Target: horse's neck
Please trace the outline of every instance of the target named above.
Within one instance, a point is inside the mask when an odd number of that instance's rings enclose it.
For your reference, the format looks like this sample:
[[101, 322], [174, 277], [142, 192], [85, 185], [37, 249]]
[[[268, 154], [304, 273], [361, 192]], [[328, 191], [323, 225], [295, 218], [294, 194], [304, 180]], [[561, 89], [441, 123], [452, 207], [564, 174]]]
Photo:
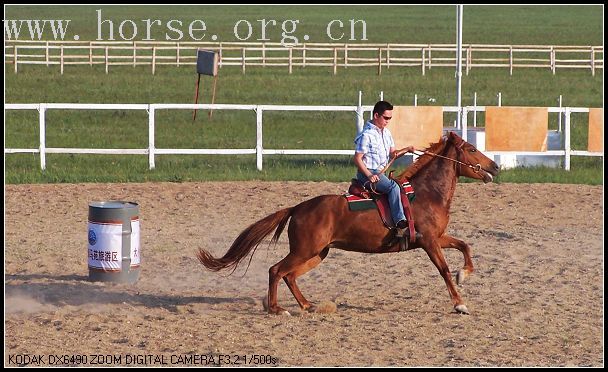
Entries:
[[[428, 165], [418, 171], [411, 179], [416, 195], [422, 199], [432, 202], [438, 202], [449, 210], [450, 204], [456, 188], [457, 176], [455, 163], [446, 159], [435, 157]], [[454, 159], [456, 158], [456, 153], [455, 148], [451, 147], [441, 155]]]

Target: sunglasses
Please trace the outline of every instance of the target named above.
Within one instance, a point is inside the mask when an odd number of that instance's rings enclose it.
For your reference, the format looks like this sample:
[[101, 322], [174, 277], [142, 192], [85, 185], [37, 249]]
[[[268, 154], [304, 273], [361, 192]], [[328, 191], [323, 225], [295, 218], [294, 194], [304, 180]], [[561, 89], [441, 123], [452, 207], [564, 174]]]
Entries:
[[381, 116], [385, 119], [383, 120], [387, 120], [387, 121], [392, 119], [392, 117], [388, 117], [383, 115]]

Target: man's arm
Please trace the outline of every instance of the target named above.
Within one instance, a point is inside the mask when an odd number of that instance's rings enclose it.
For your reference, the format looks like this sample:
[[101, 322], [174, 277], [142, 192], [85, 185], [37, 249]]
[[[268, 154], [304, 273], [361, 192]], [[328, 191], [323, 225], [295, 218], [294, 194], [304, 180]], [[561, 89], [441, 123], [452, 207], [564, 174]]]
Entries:
[[367, 168], [364, 163], [362, 159], [364, 154], [362, 153], [355, 152], [355, 155], [353, 159], [355, 164], [356, 164], [358, 170], [367, 177], [370, 182], [375, 183], [379, 181], [379, 176], [371, 173]]

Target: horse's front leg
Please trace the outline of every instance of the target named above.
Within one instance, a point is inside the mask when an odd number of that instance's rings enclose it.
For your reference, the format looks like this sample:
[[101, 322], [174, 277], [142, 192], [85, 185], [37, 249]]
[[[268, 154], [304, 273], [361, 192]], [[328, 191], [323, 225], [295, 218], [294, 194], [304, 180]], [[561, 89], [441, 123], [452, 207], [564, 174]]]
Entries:
[[474, 269], [470, 253], [470, 247], [467, 243], [463, 241], [448, 235], [444, 235], [439, 238], [439, 243], [442, 248], [454, 248], [459, 250], [463, 254], [464, 258], [464, 264], [463, 268], [459, 270], [456, 276], [456, 281], [458, 285], [462, 284], [466, 277], [470, 275], [474, 270]]
[[469, 312], [466, 306], [462, 300], [452, 280], [450, 271], [443, 254], [441, 246], [437, 240], [428, 241], [428, 240], [423, 243], [423, 247], [431, 260], [436, 267], [443, 278], [446, 284], [455, 310], [460, 313], [469, 314]]

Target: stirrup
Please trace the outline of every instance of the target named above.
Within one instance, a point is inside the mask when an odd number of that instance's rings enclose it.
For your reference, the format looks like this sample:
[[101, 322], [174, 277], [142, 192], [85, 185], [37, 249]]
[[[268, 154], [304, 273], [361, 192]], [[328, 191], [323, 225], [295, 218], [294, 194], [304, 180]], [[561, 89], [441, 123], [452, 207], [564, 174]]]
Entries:
[[[410, 238], [409, 231], [409, 227], [403, 228], [405, 229], [396, 228], [397, 231], [395, 237], [399, 239], [400, 251], [405, 251], [409, 249]], [[416, 241], [424, 236], [420, 233], [416, 231], [415, 236], [415, 241]]]

